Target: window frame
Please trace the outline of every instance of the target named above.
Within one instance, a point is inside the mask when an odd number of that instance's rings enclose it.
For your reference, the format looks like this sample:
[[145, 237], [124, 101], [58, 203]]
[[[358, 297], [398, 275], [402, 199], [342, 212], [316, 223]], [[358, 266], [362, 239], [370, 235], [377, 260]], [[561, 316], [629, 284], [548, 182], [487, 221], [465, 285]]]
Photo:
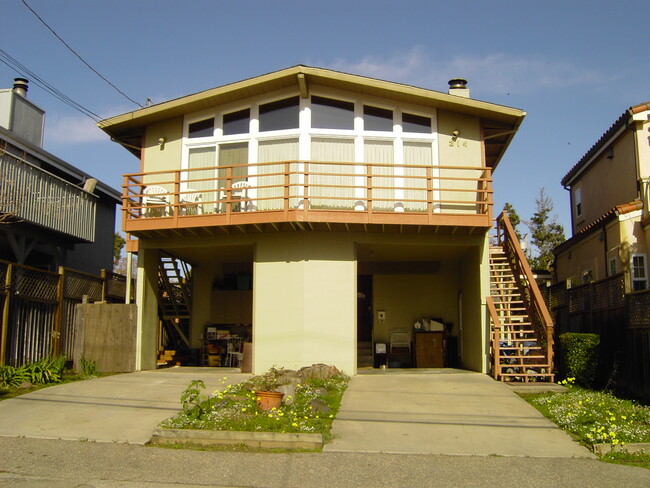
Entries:
[[[639, 291], [648, 289], [648, 261], [646, 253], [634, 253], [630, 255], [630, 282], [632, 291]], [[641, 258], [643, 261], [643, 268], [637, 268], [634, 263], [635, 258]], [[635, 276], [637, 269], [643, 269], [643, 277], [639, 277]], [[635, 283], [643, 283], [642, 288], [635, 288]]]

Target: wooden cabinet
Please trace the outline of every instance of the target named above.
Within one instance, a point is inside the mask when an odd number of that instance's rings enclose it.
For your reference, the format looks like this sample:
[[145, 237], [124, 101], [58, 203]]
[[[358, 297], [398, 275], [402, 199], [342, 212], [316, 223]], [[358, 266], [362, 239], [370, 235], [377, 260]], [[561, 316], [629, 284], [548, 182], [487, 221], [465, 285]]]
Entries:
[[415, 332], [415, 346], [416, 368], [440, 368], [444, 367], [444, 332]]

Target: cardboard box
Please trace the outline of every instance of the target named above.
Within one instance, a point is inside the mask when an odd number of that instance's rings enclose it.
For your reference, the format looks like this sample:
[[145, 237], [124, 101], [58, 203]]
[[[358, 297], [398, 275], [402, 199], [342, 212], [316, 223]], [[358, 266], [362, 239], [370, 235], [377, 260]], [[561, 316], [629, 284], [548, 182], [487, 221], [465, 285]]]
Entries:
[[217, 355], [209, 355], [208, 358], [208, 366], [211, 367], [217, 367], [221, 366], [221, 356]]

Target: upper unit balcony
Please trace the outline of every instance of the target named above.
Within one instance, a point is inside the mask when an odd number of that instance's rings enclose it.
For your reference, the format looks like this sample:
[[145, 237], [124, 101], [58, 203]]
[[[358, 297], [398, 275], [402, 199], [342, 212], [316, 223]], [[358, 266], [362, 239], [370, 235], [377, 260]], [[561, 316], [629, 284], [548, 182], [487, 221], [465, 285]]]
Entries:
[[144, 238], [210, 235], [237, 232], [262, 232], [286, 229], [399, 232], [417, 232], [469, 234], [485, 232], [492, 224], [492, 208], [491, 171], [489, 167], [299, 161], [214, 166], [170, 171], [125, 174], [123, 201], [123, 227], [127, 233]]
[[22, 159], [0, 150], [0, 213], [11, 216], [14, 221], [27, 223], [65, 234], [81, 242], [93, 242], [95, 238], [95, 223], [97, 199], [98, 197]]

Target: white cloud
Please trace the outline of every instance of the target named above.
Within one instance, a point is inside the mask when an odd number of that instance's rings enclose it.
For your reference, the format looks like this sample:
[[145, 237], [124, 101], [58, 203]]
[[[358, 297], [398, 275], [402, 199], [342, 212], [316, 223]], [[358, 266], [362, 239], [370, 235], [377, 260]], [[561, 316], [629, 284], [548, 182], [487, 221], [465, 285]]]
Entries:
[[512, 56], [501, 53], [485, 55], [462, 55], [443, 60], [437, 59], [421, 46], [416, 46], [406, 51], [393, 53], [388, 56], [367, 56], [356, 62], [340, 58], [328, 65], [333, 69], [387, 80], [401, 82], [446, 92], [448, 80], [457, 77], [468, 78], [470, 88], [480, 89], [481, 93], [528, 93], [549, 88], [557, 88], [580, 85], [596, 85], [611, 81], [615, 77], [607, 76], [590, 69], [560, 61], [550, 61], [543, 58]]
[[45, 141], [51, 144], [90, 143], [107, 140], [108, 136], [98, 128], [93, 120], [81, 114], [77, 116], [46, 116], [46, 124], [44, 137]]

